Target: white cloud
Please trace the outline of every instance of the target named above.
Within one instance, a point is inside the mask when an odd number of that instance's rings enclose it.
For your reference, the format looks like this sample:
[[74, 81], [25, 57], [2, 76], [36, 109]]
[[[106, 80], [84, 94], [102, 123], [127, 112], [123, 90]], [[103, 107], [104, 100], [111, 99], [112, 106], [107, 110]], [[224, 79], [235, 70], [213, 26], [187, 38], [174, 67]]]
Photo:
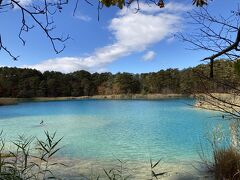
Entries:
[[[20, 5], [23, 6], [33, 5], [34, 3], [35, 7], [37, 5], [45, 6], [45, 1], [40, 0], [42, 1], [36, 0], [17, 0], [17, 3], [18, 1]], [[57, 3], [57, 0], [47, 0], [47, 2], [52, 3]], [[19, 7], [17, 6], [13, 7], [16, 9], [19, 9]], [[7, 0], [5, 1], [9, 1], [11, 0]]]
[[76, 17], [76, 18], [82, 21], [88, 22], [91, 21], [92, 18], [89, 16], [81, 14], [78, 14], [74, 16]]
[[[139, 5], [140, 8], [139, 11], [140, 12], [153, 14], [154, 13], [160, 13], [158, 12], [165, 13], [180, 13], [188, 11], [189, 11], [194, 7], [185, 4], [174, 2], [170, 2], [165, 5], [165, 7], [160, 9], [159, 7], [152, 3], [144, 3], [140, 2]], [[122, 14], [128, 13], [131, 13], [136, 12], [137, 7], [138, 9], [138, 4], [136, 3], [132, 3], [134, 4], [131, 4], [130, 8], [124, 10], [119, 12], [120, 16]]]
[[51, 59], [47, 60], [35, 65], [25, 65], [24, 67], [36, 68], [41, 71], [52, 70], [64, 72], [72, 72], [78, 70], [83, 69], [91, 71], [97, 71], [100, 69], [105, 68], [106, 65], [111, 63], [117, 60], [122, 57], [127, 56], [133, 53], [138, 52], [144, 51], [148, 47], [165, 39], [170, 38], [171, 34], [181, 31], [182, 27], [182, 19], [180, 13], [184, 12], [188, 9], [186, 5], [175, 3], [176, 4], [170, 3], [172, 4], [167, 4], [165, 9], [161, 9], [154, 6], [149, 6], [146, 4], [141, 4], [142, 10], [137, 13], [133, 13], [130, 9], [126, 9], [126, 8], [118, 13], [117, 17], [112, 19], [110, 23], [108, 28], [114, 37], [114, 42], [101, 48], [95, 50], [90, 56], [84, 57], [66, 57]]
[[[17, 0], [17, 3], [18, 1], [20, 5], [23, 6], [27, 6], [31, 4], [35, 1], [37, 0]], [[19, 9], [19, 7], [17, 6], [13, 7], [16, 9]], [[5, 0], [9, 2], [11, 0]]]
[[149, 51], [143, 55], [142, 59], [145, 61], [150, 61], [154, 59], [156, 55], [157, 54], [153, 51]]
[[[40, 5], [40, 4], [44, 6], [44, 1], [30, 0], [18, 0], [16, 1], [20, 3], [18, 4], [24, 7], [26, 7], [30, 5]], [[20, 9], [19, 6], [17, 6], [14, 2], [13, 5], [14, 3], [14, 8], [15, 10], [19, 10]], [[52, 0], [46, 0], [49, 1], [54, 1]], [[7, 0], [5, 1], [9, 1], [11, 0]]]
[[20, 4], [25, 6], [31, 4], [33, 0], [19, 0]]
[[174, 36], [172, 36], [167, 39], [167, 43], [169, 43], [169, 44], [174, 42], [176, 39]]

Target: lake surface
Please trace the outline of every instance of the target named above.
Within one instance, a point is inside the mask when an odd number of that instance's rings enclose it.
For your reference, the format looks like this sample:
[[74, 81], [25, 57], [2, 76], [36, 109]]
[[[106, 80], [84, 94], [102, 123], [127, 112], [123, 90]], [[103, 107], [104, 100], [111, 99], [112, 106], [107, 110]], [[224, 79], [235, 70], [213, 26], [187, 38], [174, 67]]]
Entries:
[[[200, 143], [204, 137], [212, 128], [218, 124], [225, 124], [226, 122], [221, 119], [216, 112], [192, 108], [189, 104], [194, 104], [194, 99], [168, 99], [164, 100], [79, 100], [65, 101], [43, 102], [32, 102], [22, 103], [17, 105], [5, 106], [0, 107], [0, 125], [9, 140], [14, 140], [20, 134], [35, 136], [39, 138], [44, 137], [44, 130], [48, 130], [51, 132], [57, 131], [57, 136], [60, 137], [64, 136], [62, 143], [63, 148], [59, 156], [70, 158], [109, 160], [115, 158], [133, 160], [148, 160], [150, 157], [158, 159], [162, 158], [167, 161], [172, 162], [189, 161], [198, 160], [198, 152], [200, 148]], [[44, 125], [39, 125], [43, 119]]]

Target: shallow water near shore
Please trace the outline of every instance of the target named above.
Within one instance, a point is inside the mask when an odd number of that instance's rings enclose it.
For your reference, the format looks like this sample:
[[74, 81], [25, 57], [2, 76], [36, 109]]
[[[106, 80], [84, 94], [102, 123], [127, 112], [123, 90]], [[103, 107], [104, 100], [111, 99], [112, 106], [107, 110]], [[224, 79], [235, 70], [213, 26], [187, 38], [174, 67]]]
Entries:
[[[58, 101], [54, 102], [35, 102], [21, 103], [17, 105], [5, 106], [0, 107], [0, 126], [8, 140], [14, 140], [20, 134], [24, 134], [28, 136], [35, 136], [39, 138], [44, 138], [44, 130], [48, 130], [52, 132], [56, 131], [59, 138], [64, 137], [61, 143], [63, 147], [58, 156], [62, 158], [67, 158], [80, 159], [83, 161], [110, 161], [117, 158], [123, 160], [142, 162], [147, 161], [151, 158], [157, 160], [162, 158], [167, 163], [191, 163], [199, 160], [200, 142], [204, 141], [204, 138], [209, 131], [218, 124], [225, 126], [227, 122], [222, 120], [220, 114], [209, 111], [196, 109], [189, 105], [194, 103], [194, 99], [174, 99], [152, 100], [96, 100], [87, 100]], [[39, 124], [43, 121], [42, 125]]]

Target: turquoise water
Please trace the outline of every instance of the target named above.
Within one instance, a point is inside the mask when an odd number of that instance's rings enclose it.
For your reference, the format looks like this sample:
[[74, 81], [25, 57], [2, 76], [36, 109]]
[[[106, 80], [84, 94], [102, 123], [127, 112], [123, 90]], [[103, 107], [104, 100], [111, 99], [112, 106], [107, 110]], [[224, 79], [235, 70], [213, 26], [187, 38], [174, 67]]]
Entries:
[[[44, 130], [48, 130], [51, 132], [57, 131], [57, 137], [65, 136], [61, 144], [63, 147], [60, 156], [75, 158], [108, 160], [116, 157], [121, 159], [138, 160], [149, 159], [150, 157], [157, 158], [163, 158], [168, 161], [177, 161], [198, 160], [199, 143], [210, 129], [218, 124], [225, 124], [225, 122], [214, 112], [192, 108], [189, 104], [193, 104], [195, 100], [189, 99], [170, 99], [168, 100], [81, 100], [66, 101], [44, 102], [32, 102], [22, 103], [17, 105], [5, 106], [0, 107], [0, 126], [5, 133], [8, 139], [13, 140], [17, 135], [22, 134], [34, 136], [42, 138], [44, 134]], [[38, 125], [43, 119], [44, 125]]]

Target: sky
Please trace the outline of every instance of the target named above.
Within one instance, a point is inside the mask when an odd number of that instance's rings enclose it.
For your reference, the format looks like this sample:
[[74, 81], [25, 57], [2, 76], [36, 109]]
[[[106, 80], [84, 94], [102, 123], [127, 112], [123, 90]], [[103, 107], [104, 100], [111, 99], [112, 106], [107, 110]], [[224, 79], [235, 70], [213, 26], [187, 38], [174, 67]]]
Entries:
[[[63, 8], [62, 12], [55, 15], [54, 19], [56, 27], [51, 33], [56, 36], [63, 37], [69, 35], [71, 38], [65, 42], [66, 48], [59, 54], [55, 53], [49, 40], [40, 28], [34, 23], [35, 27], [23, 35], [27, 45], [23, 46], [18, 36], [21, 25], [21, 11], [17, 8], [0, 14], [0, 32], [4, 45], [15, 55], [19, 55], [18, 61], [14, 61], [6, 52], [0, 50], [0, 66], [18, 67], [25, 68], [33, 68], [43, 72], [48, 70], [59, 71], [65, 73], [73, 72], [79, 70], [86, 70], [90, 72], [110, 72], [115, 73], [120, 72], [141, 73], [158, 71], [162, 69], [173, 68], [177, 68], [181, 69], [191, 67], [201, 63], [204, 57], [211, 55], [209, 52], [189, 50], [190, 45], [179, 40], [174, 35], [178, 33], [190, 33], [195, 30], [189, 22], [190, 21], [187, 17], [187, 13], [198, 9], [192, 5], [192, 0], [166, 0], [166, 7], [160, 9], [152, 4], [144, 3], [140, 4], [140, 10], [136, 14], [134, 4], [129, 8], [124, 8], [122, 11], [117, 8], [103, 8], [100, 12], [100, 19], [98, 22], [98, 12], [96, 6], [92, 6], [81, 0], [75, 15], [73, 15], [74, 5], [71, 3]], [[226, 16], [239, 5], [239, 0], [214, 0], [210, 2], [208, 8], [212, 14]], [[20, 0], [23, 5], [27, 6], [35, 1], [33, 0]], [[61, 49], [62, 43], [56, 43], [57, 47]], [[31, 21], [28, 16], [26, 19], [31, 25]]]

